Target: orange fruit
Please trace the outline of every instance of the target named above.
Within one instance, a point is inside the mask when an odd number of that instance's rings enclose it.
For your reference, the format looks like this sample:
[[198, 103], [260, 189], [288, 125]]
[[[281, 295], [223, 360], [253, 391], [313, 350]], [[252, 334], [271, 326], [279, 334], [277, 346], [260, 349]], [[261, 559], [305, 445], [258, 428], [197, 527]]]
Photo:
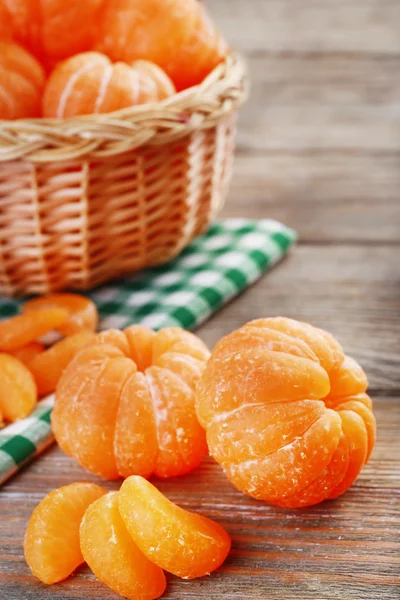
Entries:
[[230, 537], [220, 525], [205, 517], [185, 510], [172, 503], [150, 483], [141, 477], [133, 476], [125, 480], [118, 494], [119, 511], [127, 529], [134, 541], [147, 558], [163, 569], [185, 579], [190, 579], [211, 573], [223, 563], [229, 552], [231, 544]]
[[337, 341], [329, 334], [308, 324], [284, 318], [270, 318], [251, 322], [221, 340], [216, 346], [198, 385], [196, 410], [200, 422], [206, 430], [209, 450], [235, 486], [247, 494], [277, 505], [295, 507], [311, 505], [342, 494], [355, 480], [369, 457], [375, 442], [375, 422], [370, 399], [366, 394], [367, 380], [361, 368], [353, 359], [346, 357]]
[[39, 342], [33, 341], [22, 347], [9, 353], [14, 356], [26, 365], [27, 365], [37, 356], [45, 350], [45, 346]]
[[99, 317], [96, 305], [93, 301], [86, 297], [77, 294], [65, 293], [56, 293], [45, 296], [40, 296], [32, 299], [24, 303], [23, 308], [24, 313], [32, 310], [51, 309], [62, 309], [68, 312], [68, 319], [56, 329], [61, 333], [67, 336], [78, 332], [84, 329], [95, 331], [97, 329]]
[[103, 4], [103, 0], [42, 0], [0, 0], [1, 5], [8, 13], [8, 17], [11, 21], [11, 26], [15, 39], [27, 48], [43, 62], [50, 65], [75, 54], [89, 49], [93, 46], [98, 20], [99, 10]]
[[57, 384], [63, 372], [69, 363], [78, 352], [84, 347], [93, 341], [95, 335], [92, 331], [84, 330], [78, 333], [70, 335], [56, 343], [48, 349], [35, 356], [29, 361], [27, 365], [34, 377], [37, 385], [39, 396], [43, 396], [51, 393], [55, 391]]
[[27, 417], [32, 411], [37, 401], [37, 388], [33, 376], [25, 365], [19, 360], [13, 356], [8, 354], [0, 353], [0, 411], [4, 419], [11, 422]]
[[17, 44], [6, 41], [0, 41], [0, 119], [12, 119], [38, 117], [41, 116], [41, 97], [45, 82], [45, 78], [43, 70], [41, 66], [31, 54]]
[[90, 483], [73, 483], [50, 492], [39, 504], [35, 509], [29, 521], [24, 542], [25, 559], [33, 574], [44, 583], [53, 584], [61, 581], [68, 577], [84, 560], [80, 549], [79, 532], [80, 524], [87, 508], [95, 501], [107, 492], [98, 485]]
[[75, 56], [58, 65], [51, 75], [46, 86], [43, 99], [43, 113], [45, 117], [55, 118], [72, 117], [77, 115], [101, 113], [108, 113], [132, 106], [164, 99], [174, 93], [175, 89], [171, 81], [165, 73], [154, 64], [146, 61], [137, 61], [130, 65], [120, 62], [114, 64], [104, 55], [97, 52], [87, 52]]
[[166, 582], [163, 571], [146, 557], [135, 544], [128, 532], [121, 518], [118, 508], [118, 495], [115, 491], [100, 498], [88, 508], [82, 520], [80, 528], [80, 543], [83, 557], [98, 579], [99, 579], [117, 593], [133, 600], [152, 600], [159, 597], [165, 592]]
[[59, 328], [66, 324], [69, 314], [64, 308], [48, 308], [46, 309], [34, 311], [6, 319], [0, 322], [0, 351], [14, 351], [19, 349], [36, 340], [49, 332]]
[[124, 332], [112, 331], [104, 332], [96, 336], [94, 343], [79, 352], [65, 370], [57, 387], [55, 404], [52, 414], [52, 427], [58, 443], [65, 452], [75, 457], [82, 466], [95, 474], [112, 479], [138, 474], [148, 477], [152, 474], [165, 477], [188, 473], [199, 464], [206, 451], [205, 434], [197, 420], [195, 412], [195, 388], [209, 355], [207, 348], [196, 336], [178, 328], [168, 328], [155, 333], [143, 327], [133, 326]]
[[0, 0], [0, 40], [10, 40], [12, 37], [12, 31], [11, 18], [9, 13], [5, 5]]
[[204, 7], [196, 0], [106, 0], [101, 15], [98, 42], [98, 49], [115, 61], [130, 62], [137, 59], [144, 59], [156, 63], [170, 76], [178, 91], [200, 83], [227, 55], [227, 47], [220, 33], [209, 17]]

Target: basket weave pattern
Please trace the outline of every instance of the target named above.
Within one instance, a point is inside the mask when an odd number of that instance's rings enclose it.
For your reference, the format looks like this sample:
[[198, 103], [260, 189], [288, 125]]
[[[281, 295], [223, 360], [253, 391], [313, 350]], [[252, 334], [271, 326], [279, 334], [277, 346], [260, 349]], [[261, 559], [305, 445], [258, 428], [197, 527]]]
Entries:
[[206, 229], [222, 205], [230, 183], [236, 126], [236, 112], [246, 95], [245, 69], [240, 59], [233, 55], [200, 85], [158, 104], [136, 107], [108, 115], [94, 115], [61, 121], [49, 120], [0, 121], [0, 293], [10, 295], [28, 293], [46, 293], [63, 289], [87, 289], [117, 276], [166, 261], [177, 254], [196, 236]]

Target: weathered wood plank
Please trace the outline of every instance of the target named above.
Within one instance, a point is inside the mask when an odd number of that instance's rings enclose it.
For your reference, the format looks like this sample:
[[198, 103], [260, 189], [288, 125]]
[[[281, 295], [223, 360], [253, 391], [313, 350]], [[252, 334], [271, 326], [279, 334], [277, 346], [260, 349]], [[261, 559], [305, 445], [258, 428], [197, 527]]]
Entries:
[[280, 266], [263, 278], [238, 299], [233, 302], [201, 328], [201, 336], [211, 347], [221, 337], [243, 323], [262, 316], [283, 315], [310, 322], [328, 330], [338, 337], [347, 352], [361, 362], [368, 375], [371, 388], [388, 392], [400, 390], [400, 279], [398, 247], [335, 245], [317, 246], [300, 244]]
[[231, 44], [247, 52], [257, 51], [260, 49], [275, 52], [287, 51], [304, 52], [315, 51], [368, 53], [398, 55], [400, 48], [400, 4], [395, 0], [336, 0], [332, 3], [321, 0], [206, 0], [215, 19], [219, 22]]
[[398, 209], [400, 197], [400, 160], [397, 154], [371, 155], [334, 152], [329, 150], [320, 152], [250, 152], [246, 154], [239, 152], [235, 162], [234, 177], [223, 215], [276, 218], [296, 228], [303, 242], [313, 241], [326, 242], [400, 242], [400, 213]]
[[[217, 520], [226, 527], [233, 539], [232, 551], [224, 567], [210, 577], [188, 582], [170, 576], [166, 598], [174, 599], [193, 598], [253, 598], [259, 600], [279, 599], [358, 600], [362, 598], [374, 600], [394, 600], [400, 585], [400, 504], [399, 500], [400, 470], [397, 458], [400, 451], [398, 431], [400, 424], [400, 404], [397, 398], [378, 398], [375, 405], [378, 422], [378, 444], [370, 462], [355, 485], [342, 498], [307, 509], [287, 511], [247, 498], [231, 486], [212, 459], [206, 459], [198, 469], [184, 478], [156, 482], [158, 487], [171, 499], [187, 509], [197, 511]], [[22, 541], [26, 525], [33, 508], [47, 492], [57, 486], [77, 480], [99, 481], [53, 447], [38, 461], [3, 487], [1, 505], [2, 541], [0, 553], [2, 598], [9, 600], [48, 598], [63, 600], [85, 597], [103, 599], [117, 598], [107, 588], [97, 581], [87, 568], [80, 569], [76, 575], [65, 582], [47, 589], [32, 577], [23, 559]], [[118, 483], [106, 483], [107, 488], [116, 490]]]

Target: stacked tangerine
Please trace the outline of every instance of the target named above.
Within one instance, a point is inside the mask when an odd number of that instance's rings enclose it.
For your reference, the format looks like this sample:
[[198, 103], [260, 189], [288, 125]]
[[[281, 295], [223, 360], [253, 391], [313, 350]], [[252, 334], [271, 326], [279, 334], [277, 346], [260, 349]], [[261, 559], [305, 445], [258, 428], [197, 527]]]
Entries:
[[0, 119], [11, 119], [40, 117], [59, 118], [87, 114], [107, 113], [136, 105], [163, 100], [176, 92], [198, 84], [227, 56], [228, 48], [220, 33], [198, 0], [56, 0], [0, 0]]

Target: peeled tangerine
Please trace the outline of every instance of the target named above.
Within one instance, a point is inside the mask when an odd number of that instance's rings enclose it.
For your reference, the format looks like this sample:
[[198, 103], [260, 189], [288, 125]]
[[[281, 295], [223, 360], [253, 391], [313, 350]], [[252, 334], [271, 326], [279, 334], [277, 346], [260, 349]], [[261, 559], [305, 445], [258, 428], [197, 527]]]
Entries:
[[198, 0], [106, 0], [101, 15], [97, 48], [113, 60], [129, 62], [139, 59], [149, 60], [160, 66], [170, 76], [178, 91], [200, 83], [227, 55], [227, 47], [220, 33], [207, 14], [205, 9]]
[[148, 61], [138, 60], [129, 65], [122, 62], [112, 64], [108, 57], [97, 52], [88, 52], [77, 55], [58, 65], [51, 75], [46, 86], [43, 99], [43, 116], [51, 118], [71, 117], [85, 114], [108, 113], [136, 105], [158, 101], [175, 94], [175, 87], [165, 72], [156, 65]]
[[26, 366], [19, 360], [13, 356], [8, 354], [0, 353], [0, 422], [3, 420], [11, 422], [27, 417], [31, 413], [37, 402], [37, 389], [35, 381], [32, 375]]
[[67, 312], [67, 317], [64, 323], [63, 323], [56, 328], [62, 334], [67, 336], [79, 332], [84, 329], [94, 331], [97, 329], [99, 318], [96, 305], [93, 301], [86, 297], [78, 294], [66, 293], [56, 293], [45, 296], [40, 296], [32, 299], [24, 303], [23, 308], [23, 312], [29, 312], [33, 310], [62, 310]]
[[0, 41], [0, 119], [8, 119], [31, 118], [41, 116], [41, 100], [45, 82], [45, 76], [42, 67], [38, 62], [31, 54], [21, 47], [14, 43], [6, 41]]
[[230, 537], [220, 525], [205, 517], [180, 508], [170, 501], [150, 483], [141, 477], [133, 476], [125, 480], [118, 494], [119, 511], [129, 533], [137, 545], [147, 558], [163, 569], [182, 578], [189, 579], [206, 575], [218, 568], [224, 561], [229, 552], [231, 544]]
[[97, 335], [93, 343], [80, 351], [66, 368], [57, 386], [55, 404], [52, 414], [52, 426], [57, 442], [66, 453], [74, 457], [86, 469], [100, 476], [111, 479], [133, 475], [168, 477], [187, 473], [197, 466], [206, 452], [205, 433], [196, 419], [194, 390], [210, 354], [204, 344], [194, 335], [178, 328], [167, 328], [156, 333], [144, 327], [134, 325], [124, 331], [110, 330]]
[[45, 64], [51, 65], [77, 53], [90, 49], [93, 45], [98, 26], [99, 12], [105, 0], [0, 0], [0, 15], [5, 14], [8, 22], [8, 26], [16, 40], [26, 47]]
[[352, 359], [344, 355], [342, 348], [330, 334], [308, 324], [284, 318], [268, 318], [251, 322], [221, 340], [216, 346], [197, 388], [197, 415], [206, 432], [210, 452], [236, 487], [248, 495], [280, 506], [297, 507], [312, 505], [344, 493], [355, 480], [369, 457], [374, 445], [376, 428], [371, 399], [366, 393], [367, 379], [360, 366]]
[[79, 530], [81, 521], [88, 507], [106, 493], [104, 489], [97, 485], [89, 483], [74, 483], [55, 490], [47, 495], [34, 510], [29, 522], [25, 537], [24, 547], [26, 562], [35, 576], [45, 583], [54, 584], [68, 577], [84, 560], [80, 549]]

